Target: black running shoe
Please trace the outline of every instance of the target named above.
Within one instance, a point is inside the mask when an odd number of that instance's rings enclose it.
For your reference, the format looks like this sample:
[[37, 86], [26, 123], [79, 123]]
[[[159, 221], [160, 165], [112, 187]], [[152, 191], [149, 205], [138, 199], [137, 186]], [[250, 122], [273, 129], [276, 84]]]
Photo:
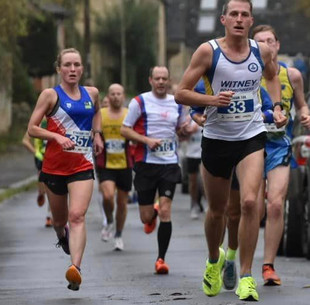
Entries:
[[63, 251], [68, 255], [70, 255], [69, 242], [69, 229], [67, 225], [64, 227], [65, 231], [65, 235], [61, 238], [59, 238], [58, 243], [57, 242], [56, 247], [62, 247]]

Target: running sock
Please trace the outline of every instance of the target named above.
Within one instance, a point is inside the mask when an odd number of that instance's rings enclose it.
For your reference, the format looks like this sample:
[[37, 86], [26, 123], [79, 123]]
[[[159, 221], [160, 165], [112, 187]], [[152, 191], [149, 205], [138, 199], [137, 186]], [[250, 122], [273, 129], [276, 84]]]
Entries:
[[172, 232], [172, 225], [171, 221], [167, 222], [160, 222], [158, 230], [157, 238], [158, 242], [158, 258], [162, 258], [163, 260], [165, 259], [165, 255], [167, 251], [169, 244]]
[[117, 238], [122, 236], [122, 231], [116, 231], [115, 234], [115, 236], [113, 237]]
[[[217, 259], [212, 259], [208, 258], [208, 262], [211, 264], [213, 264], [217, 263], [219, 258]], [[224, 249], [223, 244], [223, 242], [220, 246], [220, 248]]]
[[248, 273], [250, 274], [246, 274], [240, 275], [240, 278], [248, 277], [252, 277], [252, 274]]
[[60, 239], [64, 237], [65, 237], [66, 234], [65, 229], [64, 227], [54, 226], [54, 229], [56, 233], [57, 238]]
[[152, 220], [156, 218], [158, 216], [158, 212], [155, 208], [154, 210], [154, 213], [152, 219]]
[[199, 205], [197, 201], [191, 200], [191, 208], [195, 207], [196, 205], [198, 208]]
[[270, 266], [274, 271], [274, 264], [270, 263], [264, 263], [263, 266]]
[[113, 214], [111, 215], [106, 215], [107, 223], [109, 225], [111, 225], [112, 224], [114, 219], [113, 218]]
[[237, 250], [230, 249], [229, 247], [228, 247], [226, 255], [226, 260], [233, 261], [235, 260], [236, 256], [236, 254]]

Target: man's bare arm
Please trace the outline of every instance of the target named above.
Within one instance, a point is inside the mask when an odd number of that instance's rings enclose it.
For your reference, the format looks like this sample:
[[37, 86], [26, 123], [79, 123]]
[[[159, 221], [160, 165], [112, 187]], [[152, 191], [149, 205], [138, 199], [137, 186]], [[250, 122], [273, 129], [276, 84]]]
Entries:
[[278, 69], [278, 64], [275, 60], [275, 58], [272, 58], [272, 53], [270, 49], [267, 44], [263, 43], [259, 43], [259, 45], [262, 56], [265, 66], [263, 73], [264, 78], [265, 76], [267, 90], [269, 94], [274, 105], [274, 110], [273, 115], [275, 124], [278, 128], [284, 126], [287, 122], [287, 118], [282, 112], [282, 106], [277, 103], [281, 103], [281, 84], [277, 73]]
[[195, 106], [211, 106], [224, 107], [229, 105], [231, 98], [232, 94], [230, 91], [226, 92], [222, 92], [217, 96], [210, 95], [206, 94], [201, 94], [194, 91], [193, 90], [194, 87], [206, 71], [210, 69], [212, 61], [213, 52], [212, 48], [209, 43], [204, 43], [196, 50], [192, 57], [191, 61], [182, 78], [179, 84], [175, 95], [175, 99], [177, 103], [186, 105]]
[[123, 125], [121, 127], [121, 135], [129, 140], [131, 140], [135, 142], [139, 142], [147, 145], [150, 149], [154, 149], [159, 146], [160, 146], [161, 142], [161, 139], [158, 139], [152, 138], [142, 135], [138, 133], [130, 127]]

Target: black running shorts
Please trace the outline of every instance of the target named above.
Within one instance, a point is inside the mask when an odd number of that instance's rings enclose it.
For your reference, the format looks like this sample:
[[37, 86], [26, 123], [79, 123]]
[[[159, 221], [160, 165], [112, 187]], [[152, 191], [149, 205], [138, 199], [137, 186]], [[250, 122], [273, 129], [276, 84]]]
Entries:
[[160, 197], [164, 196], [173, 199], [176, 186], [176, 184], [181, 182], [181, 170], [178, 164], [153, 164], [141, 162], [137, 162], [134, 166], [135, 176], [134, 181], [134, 185], [136, 190], [138, 194], [138, 203], [141, 205], [149, 205], [154, 204], [155, 196], [157, 190]]
[[64, 195], [68, 193], [68, 190], [67, 185], [72, 182], [76, 181], [80, 181], [94, 179], [94, 171], [92, 170], [87, 170], [85, 171], [80, 172], [70, 175], [66, 176], [60, 175], [48, 174], [41, 171], [40, 176], [40, 181], [44, 182], [47, 187], [55, 194], [60, 195]]
[[229, 141], [219, 140], [202, 137], [201, 148], [202, 146], [202, 162], [207, 171], [212, 175], [216, 177], [222, 177], [226, 179], [229, 179], [232, 173], [233, 168], [243, 159], [248, 155], [259, 150], [264, 149], [266, 140], [266, 132], [263, 132], [249, 139], [241, 141]]
[[190, 158], [188, 157], [186, 158], [187, 162], [187, 170], [188, 174], [192, 174], [199, 173], [199, 167], [201, 163], [201, 158]]
[[104, 182], [105, 181], [111, 181], [115, 182], [116, 187], [125, 192], [129, 192], [131, 190], [132, 186], [132, 170], [131, 168], [121, 169], [108, 169], [96, 168], [96, 173], [100, 183]]

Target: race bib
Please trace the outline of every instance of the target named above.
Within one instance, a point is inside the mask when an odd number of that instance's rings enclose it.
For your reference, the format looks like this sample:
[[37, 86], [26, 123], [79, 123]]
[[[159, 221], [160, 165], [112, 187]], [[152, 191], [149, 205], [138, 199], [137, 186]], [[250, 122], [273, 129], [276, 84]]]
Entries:
[[[275, 123], [265, 123], [265, 126], [267, 130], [267, 132], [274, 133], [284, 132], [286, 128], [286, 125], [283, 126], [279, 128], [278, 129]], [[286, 115], [286, 111], [284, 110], [281, 111], [283, 115]]]
[[278, 127], [274, 124], [276, 123], [265, 123], [265, 126], [267, 130], [267, 132], [273, 133], [284, 132], [286, 127], [287, 126], [281, 126], [283, 127], [277, 128]]
[[89, 131], [68, 130], [67, 131], [65, 136], [75, 143], [75, 148], [72, 150], [68, 150], [69, 152], [86, 154], [92, 150], [92, 148], [93, 147], [89, 146], [90, 136], [90, 131]]
[[114, 154], [123, 153], [125, 149], [125, 141], [121, 139], [109, 139], [105, 141], [105, 148], [107, 153]]
[[190, 141], [191, 143], [195, 143], [196, 144], [201, 142], [201, 133], [198, 134], [196, 133], [190, 137]]
[[170, 157], [174, 155], [175, 153], [175, 141], [170, 139], [162, 139], [161, 142], [160, 146], [159, 146], [155, 149], [151, 150], [152, 154], [153, 154], [158, 157]]
[[230, 105], [227, 107], [221, 107], [217, 108], [217, 116], [219, 120], [224, 121], [246, 121], [251, 120], [252, 117], [254, 113], [254, 101], [253, 94], [252, 92], [249, 92], [245, 93], [235, 93], [235, 94], [232, 98]]

